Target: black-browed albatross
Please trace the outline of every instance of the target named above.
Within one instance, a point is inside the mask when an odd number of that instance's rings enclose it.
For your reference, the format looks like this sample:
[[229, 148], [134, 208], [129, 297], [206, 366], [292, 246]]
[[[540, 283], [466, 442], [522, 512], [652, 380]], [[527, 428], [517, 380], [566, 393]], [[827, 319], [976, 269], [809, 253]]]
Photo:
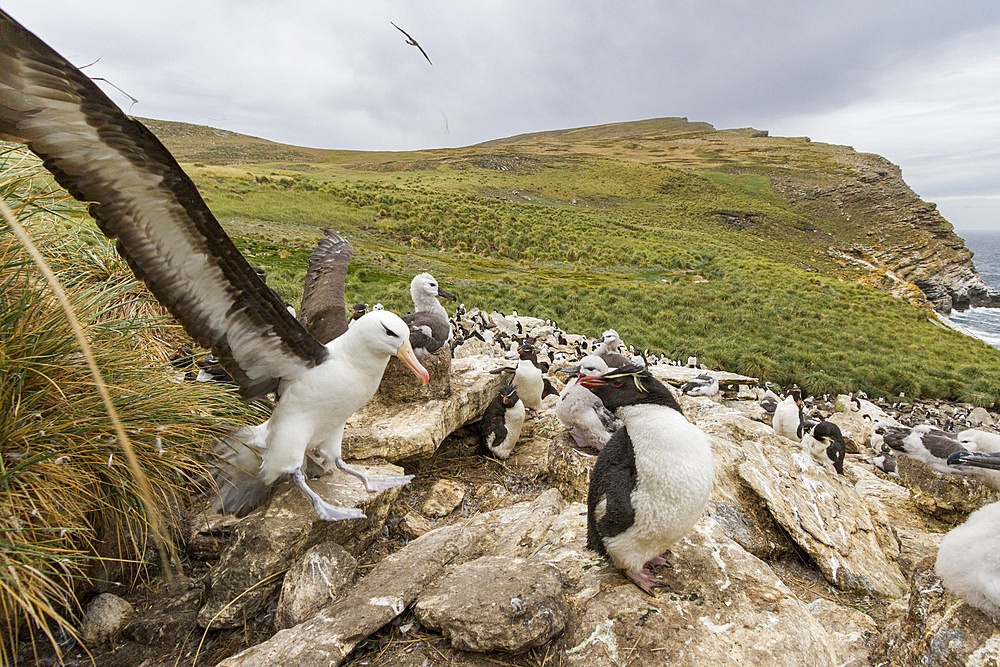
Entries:
[[[269, 423], [261, 480], [269, 484], [289, 473], [323, 519], [332, 520], [362, 517], [358, 509], [334, 507], [319, 498], [307, 485], [301, 468], [307, 451], [363, 480], [368, 491], [406, 483], [410, 477], [374, 478], [350, 468], [339, 457], [344, 421], [373, 394], [391, 355], [398, 355], [425, 384], [429, 377], [411, 351], [406, 323], [388, 311], [366, 315], [349, 331], [325, 344], [290, 314], [279, 297], [263, 283], [220, 226], [191, 181], [160, 141], [143, 125], [127, 117], [85, 74], [0, 10], [0, 139], [24, 143], [40, 158], [59, 183], [80, 201], [90, 202], [89, 212], [135, 273], [199, 344], [212, 350], [248, 401], [276, 391], [281, 396]], [[347, 330], [343, 296], [329, 308], [340, 317], [329, 331]]]

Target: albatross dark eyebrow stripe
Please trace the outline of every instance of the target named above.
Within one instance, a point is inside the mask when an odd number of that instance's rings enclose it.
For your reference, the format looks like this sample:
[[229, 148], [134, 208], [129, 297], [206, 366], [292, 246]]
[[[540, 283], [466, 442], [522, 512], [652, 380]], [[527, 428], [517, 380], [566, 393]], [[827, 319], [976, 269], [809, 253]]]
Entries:
[[326, 359], [328, 351], [294, 319], [254, 272], [211, 213], [192, 182], [166, 148], [147, 128], [126, 116], [86, 75], [0, 10], [0, 139], [25, 143], [73, 196], [90, 204], [90, 212], [103, 232], [116, 241], [116, 247], [135, 273], [199, 344], [213, 349], [221, 363], [239, 384], [245, 398], [252, 398], [276, 389], [279, 378], [293, 375]]

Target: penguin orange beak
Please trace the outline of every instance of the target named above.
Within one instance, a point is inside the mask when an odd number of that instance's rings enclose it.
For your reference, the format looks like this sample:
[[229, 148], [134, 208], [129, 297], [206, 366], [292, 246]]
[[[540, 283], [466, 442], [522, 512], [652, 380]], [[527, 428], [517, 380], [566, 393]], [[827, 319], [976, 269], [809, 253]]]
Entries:
[[396, 355], [411, 371], [414, 375], [420, 379], [423, 385], [428, 385], [430, 377], [429, 373], [417, 359], [410, 343], [407, 339], [397, 351]]
[[578, 379], [578, 384], [589, 389], [606, 385], [607, 383], [599, 377], [595, 376], [583, 376]]

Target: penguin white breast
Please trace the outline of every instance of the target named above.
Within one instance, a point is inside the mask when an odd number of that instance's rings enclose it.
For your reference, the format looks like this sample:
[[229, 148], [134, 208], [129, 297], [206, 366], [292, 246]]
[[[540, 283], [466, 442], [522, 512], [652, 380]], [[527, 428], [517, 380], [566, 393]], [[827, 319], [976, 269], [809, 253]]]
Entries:
[[513, 383], [517, 390], [518, 396], [523, 400], [526, 407], [536, 409], [540, 406], [543, 387], [542, 371], [527, 360], [521, 360], [518, 364]]
[[604, 543], [616, 566], [638, 571], [649, 559], [661, 554], [689, 531], [701, 517], [711, 495], [714, 473], [713, 457], [707, 436], [679, 412], [662, 406], [638, 405], [619, 408], [618, 416], [623, 419], [633, 445], [637, 475], [636, 487], [630, 496], [635, 513], [634, 523], [630, 528], [616, 536], [605, 538]]

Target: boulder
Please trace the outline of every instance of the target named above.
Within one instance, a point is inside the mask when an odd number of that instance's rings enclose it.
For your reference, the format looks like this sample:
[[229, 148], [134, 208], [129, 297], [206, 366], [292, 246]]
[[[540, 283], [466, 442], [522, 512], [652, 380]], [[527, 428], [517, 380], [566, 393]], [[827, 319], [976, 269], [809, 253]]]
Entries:
[[847, 453], [856, 454], [864, 452], [868, 446], [871, 434], [876, 423], [864, 417], [858, 412], [845, 411], [847, 412], [836, 412], [827, 420], [839, 427], [844, 437]]
[[950, 523], [963, 521], [966, 515], [987, 504], [1000, 500], [1000, 493], [988, 487], [973, 476], [961, 474], [944, 474], [919, 461], [907, 456], [898, 456], [897, 461], [897, 470], [901, 483], [910, 490], [912, 503], [919, 509], [929, 515]]
[[88, 602], [84, 610], [84, 616], [80, 631], [80, 636], [85, 644], [93, 646], [99, 643], [111, 640], [118, 634], [135, 614], [133, 606], [127, 601], [122, 598], [110, 593], [101, 593]]
[[989, 411], [981, 407], [975, 407], [970, 412], [968, 418], [968, 423], [973, 426], [994, 426], [995, 420]]
[[400, 520], [399, 527], [404, 537], [409, 540], [415, 539], [428, 532], [433, 529], [432, 523], [415, 512], [409, 511]]
[[482, 652], [497, 650], [518, 653], [547, 642], [562, 631], [566, 624], [567, 610], [559, 570], [552, 565], [503, 556], [485, 556], [451, 568], [441, 579], [421, 593], [414, 607], [417, 618], [424, 625], [445, 635], [456, 649]]
[[229, 540], [233, 531], [239, 522], [239, 518], [232, 514], [220, 514], [216, 512], [207, 510], [196, 514], [191, 517], [188, 526], [188, 538], [185, 546], [190, 556], [203, 560], [215, 560], [219, 558], [222, 551]]
[[422, 385], [419, 380], [406, 365], [395, 356], [391, 357], [379, 385], [376, 395], [385, 403], [406, 402], [421, 402], [432, 399], [444, 399], [451, 395], [451, 376], [452, 358], [450, 345], [446, 345], [435, 353], [418, 357], [418, 361], [423, 365], [430, 375], [430, 379], [428, 385]]
[[435, 482], [428, 491], [421, 506], [421, 512], [427, 517], [444, 517], [460, 505], [465, 497], [466, 489], [464, 485], [447, 479], [443, 479]]
[[[332, 522], [320, 519], [303, 493], [290, 481], [283, 484], [275, 491], [268, 503], [254, 511], [237, 525], [231, 542], [210, 572], [208, 594], [198, 616], [198, 622], [202, 627], [229, 628], [241, 625], [244, 619], [264, 607], [277, 591], [282, 582], [281, 574], [312, 545], [331, 540], [356, 553], [366, 547], [383, 526], [391, 504], [401, 491], [399, 487], [369, 494], [358, 479], [338, 469], [320, 478], [309, 481], [310, 487], [326, 501], [339, 506], [361, 508], [367, 518]], [[404, 471], [395, 465], [357, 467], [370, 475], [400, 475]]]
[[[718, 507], [721, 501], [732, 506], [730, 514], [751, 519], [741, 524], [748, 530], [761, 531], [754, 542], [780, 544], [780, 533], [785, 533], [813, 558], [828, 581], [838, 587], [893, 598], [905, 593], [905, 582], [896, 562], [898, 546], [888, 525], [873, 516], [846, 477], [835, 474], [831, 465], [820, 466], [800, 445], [776, 435], [771, 429], [729, 410], [705, 411], [705, 406], [693, 405], [691, 412], [703, 415], [699, 424], [710, 435], [717, 466], [713, 503]], [[745, 485], [758, 496], [781, 529], [777, 531], [767, 524], [753, 521], [761, 514], [738, 493], [740, 484]]]
[[911, 581], [909, 602], [906, 613], [901, 620], [887, 628], [879, 638], [871, 657], [874, 664], [895, 666], [924, 665], [1000, 665], [1000, 626], [990, 617], [944, 589], [934, 570], [934, 558], [926, 558], [918, 564]]
[[353, 580], [357, 565], [356, 559], [335, 542], [326, 542], [314, 546], [307, 550], [303, 556], [290, 567], [283, 580], [275, 617], [275, 626], [279, 629], [293, 626], [313, 616], [324, 606], [332, 601], [343, 587]]
[[891, 598], [899, 597], [905, 593], [905, 581], [896, 561], [899, 553], [889, 526], [873, 518], [867, 507], [847, 480], [833, 472], [830, 466], [820, 467], [804, 449], [792, 449], [773, 442], [746, 443], [747, 461], [739, 466], [740, 477], [764, 500], [773, 516], [795, 542], [811, 556], [829, 582], [840, 588]]
[[465, 424], [478, 420], [503, 384], [503, 374], [490, 374], [489, 370], [496, 367], [496, 360], [485, 357], [470, 357], [453, 361], [451, 377], [451, 396], [444, 398], [403, 403], [387, 402], [377, 395], [347, 421], [342, 447], [346, 459], [382, 458], [393, 461], [430, 456], [447, 436]]

